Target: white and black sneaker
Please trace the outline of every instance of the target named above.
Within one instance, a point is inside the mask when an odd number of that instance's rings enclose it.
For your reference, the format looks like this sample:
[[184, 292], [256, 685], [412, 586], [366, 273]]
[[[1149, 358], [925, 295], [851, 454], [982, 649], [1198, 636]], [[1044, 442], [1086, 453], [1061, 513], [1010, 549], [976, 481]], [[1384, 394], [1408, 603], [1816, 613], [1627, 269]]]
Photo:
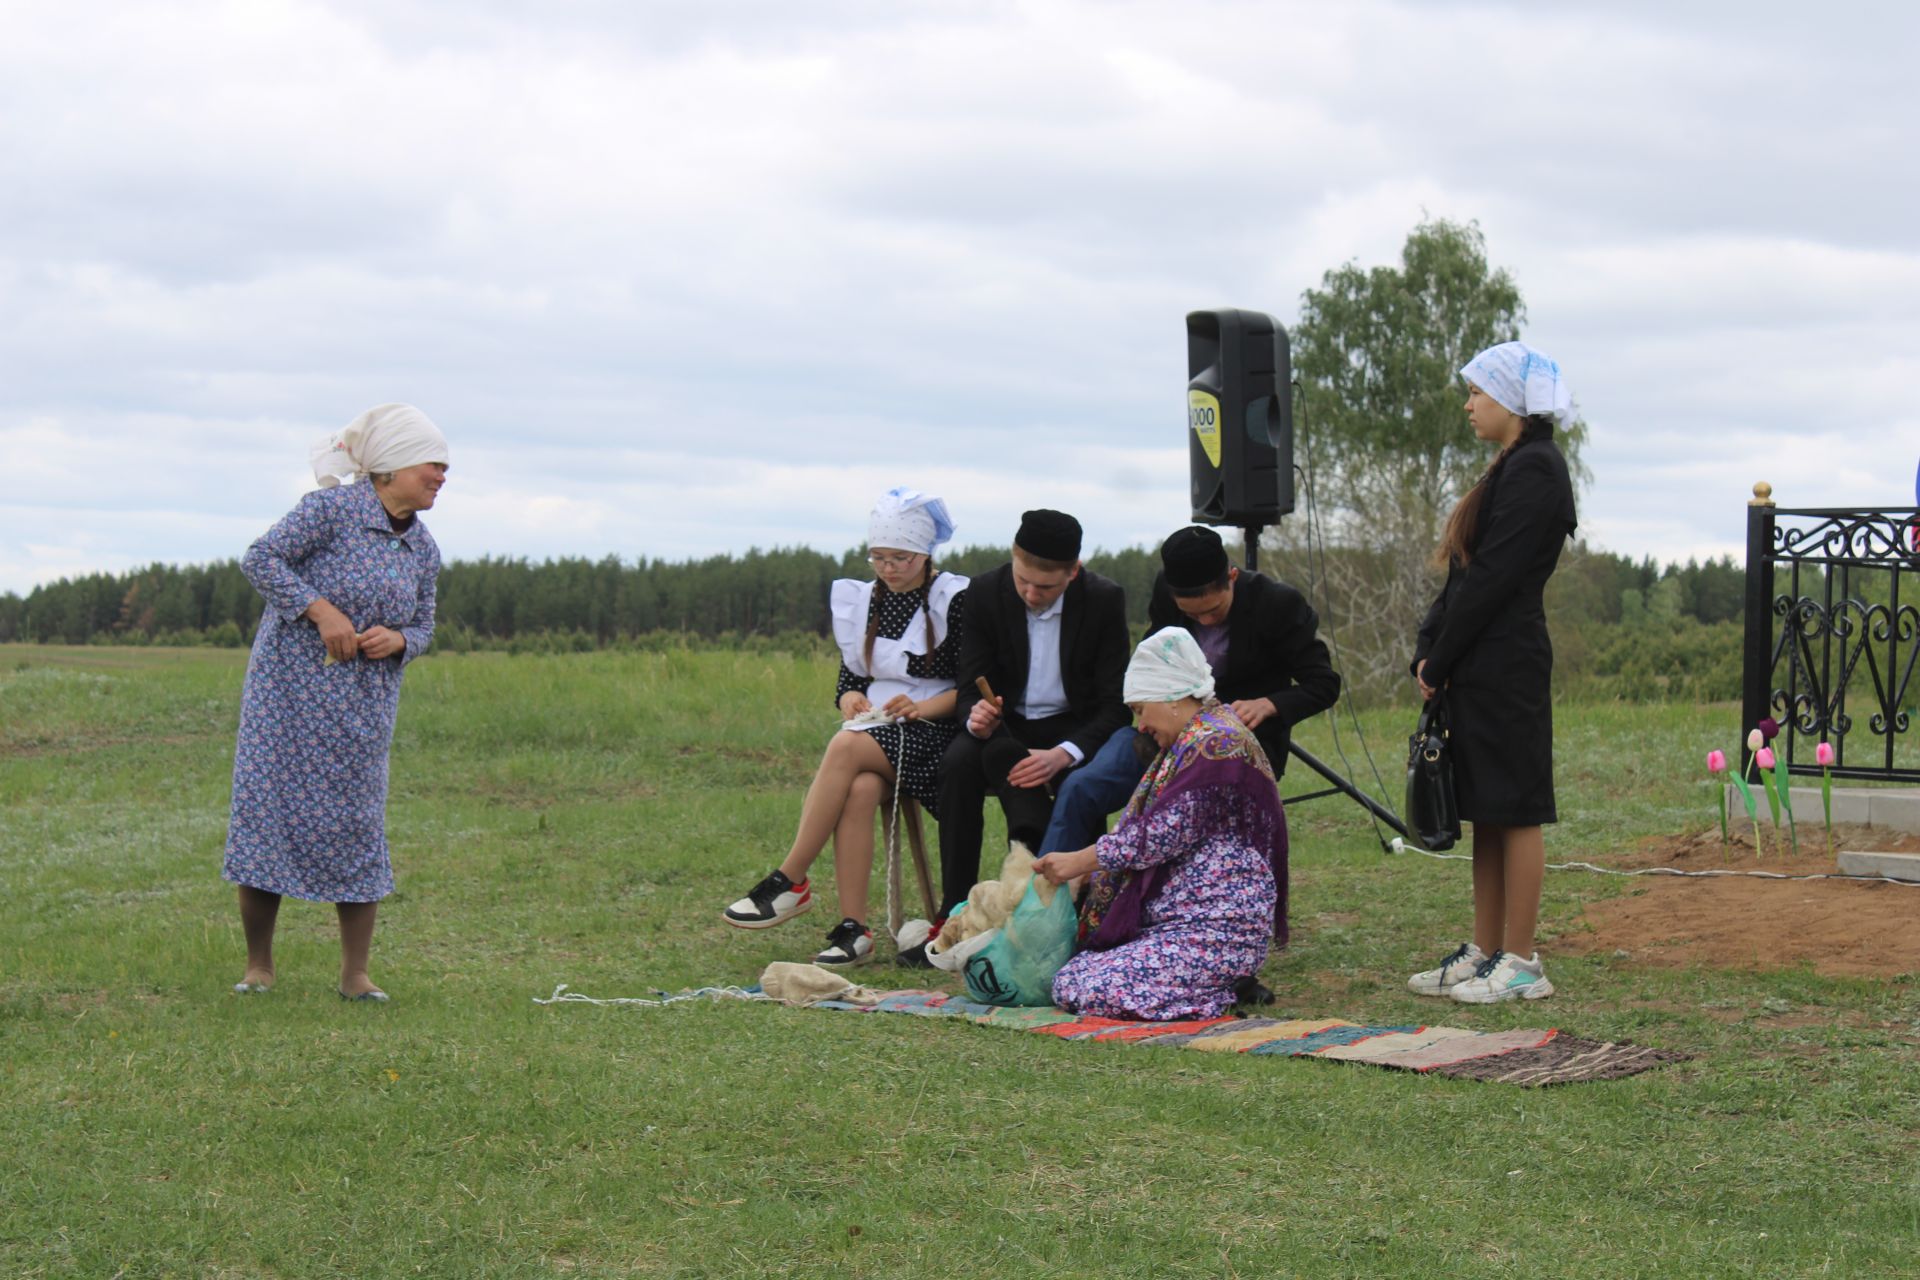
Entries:
[[1408, 979], [1407, 986], [1414, 995], [1448, 997], [1453, 987], [1472, 978], [1489, 957], [1470, 941], [1462, 944], [1443, 959], [1438, 967], [1414, 974]]
[[866, 962], [873, 954], [872, 932], [865, 925], [851, 918], [844, 918], [828, 935], [828, 946], [814, 957], [815, 963], [824, 966], [852, 966]]
[[757, 929], [773, 927], [810, 910], [813, 905], [809, 879], [794, 885], [780, 870], [776, 869], [724, 911], [725, 922], [738, 928]]

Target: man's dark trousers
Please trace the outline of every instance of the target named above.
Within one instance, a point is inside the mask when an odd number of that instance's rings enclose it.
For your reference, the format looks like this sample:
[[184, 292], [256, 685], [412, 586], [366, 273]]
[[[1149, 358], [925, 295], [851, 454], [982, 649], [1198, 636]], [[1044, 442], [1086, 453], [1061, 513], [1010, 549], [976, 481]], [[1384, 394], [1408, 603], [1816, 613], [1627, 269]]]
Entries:
[[1081, 722], [1068, 713], [1030, 721], [1009, 713], [989, 739], [976, 739], [964, 726], [948, 745], [939, 772], [939, 820], [943, 916], [966, 899], [979, 879], [985, 796], [992, 792], [1001, 802], [1010, 839], [1023, 840], [1031, 850], [1038, 848], [1052, 811], [1052, 788], [1066, 776], [1064, 771], [1047, 784], [1023, 788], [1008, 784], [1007, 774], [1033, 750], [1045, 750], [1059, 745]]

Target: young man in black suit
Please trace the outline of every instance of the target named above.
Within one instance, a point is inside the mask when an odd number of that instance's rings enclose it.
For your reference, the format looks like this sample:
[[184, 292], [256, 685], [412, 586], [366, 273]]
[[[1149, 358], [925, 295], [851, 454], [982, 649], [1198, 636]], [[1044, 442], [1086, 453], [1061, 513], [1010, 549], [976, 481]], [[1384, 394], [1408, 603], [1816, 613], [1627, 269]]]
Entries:
[[[1082, 569], [1080, 525], [1071, 515], [1044, 509], [1024, 513], [1009, 563], [973, 578], [967, 594], [966, 621], [958, 663], [956, 713], [965, 727], [950, 743], [941, 762], [939, 826], [944, 917], [969, 894], [979, 876], [985, 795], [991, 790], [1001, 800], [1010, 836], [1035, 844], [1046, 829], [1053, 802], [1049, 785], [1093, 754], [1130, 720], [1120, 695], [1130, 650], [1123, 588], [1110, 580]], [[996, 701], [983, 699], [975, 682], [984, 676]]]
[[[1161, 548], [1163, 570], [1156, 576], [1149, 608], [1149, 634], [1177, 624], [1192, 633], [1214, 669], [1217, 693], [1254, 732], [1278, 777], [1285, 769], [1292, 725], [1333, 705], [1340, 687], [1325, 644], [1317, 635], [1317, 616], [1300, 591], [1278, 580], [1231, 567], [1219, 535], [1208, 527], [1192, 526], [1171, 534]], [[1152, 754], [1137, 749], [1138, 734], [1127, 726], [1111, 735], [1088, 762], [1063, 782], [1040, 852], [1086, 848], [1104, 832], [1107, 816], [1125, 805]]]

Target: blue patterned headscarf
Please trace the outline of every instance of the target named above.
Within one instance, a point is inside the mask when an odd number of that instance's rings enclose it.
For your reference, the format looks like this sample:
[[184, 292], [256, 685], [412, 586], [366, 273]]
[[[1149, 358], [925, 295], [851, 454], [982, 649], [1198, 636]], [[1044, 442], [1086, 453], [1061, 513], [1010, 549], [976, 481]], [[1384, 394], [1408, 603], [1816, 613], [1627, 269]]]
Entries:
[[1463, 377], [1509, 411], [1520, 416], [1545, 415], [1563, 423], [1571, 416], [1572, 398], [1559, 366], [1551, 357], [1523, 343], [1515, 341], [1496, 345], [1477, 354], [1460, 371]]
[[933, 550], [951, 539], [955, 528], [943, 500], [935, 496], [908, 487], [896, 487], [881, 495], [870, 513], [867, 546], [889, 548], [922, 554], [931, 554]]

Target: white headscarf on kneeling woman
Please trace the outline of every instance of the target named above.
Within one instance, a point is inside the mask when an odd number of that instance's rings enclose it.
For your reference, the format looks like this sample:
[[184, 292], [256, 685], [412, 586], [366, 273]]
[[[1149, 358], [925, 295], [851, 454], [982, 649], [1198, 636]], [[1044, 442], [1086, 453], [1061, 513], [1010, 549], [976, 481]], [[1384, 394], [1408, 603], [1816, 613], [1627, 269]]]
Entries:
[[1211, 667], [1195, 639], [1182, 627], [1170, 627], [1146, 638], [1136, 649], [1125, 672], [1122, 700], [1129, 705], [1151, 702], [1175, 702], [1188, 696], [1204, 700], [1214, 696], [1215, 684]]

